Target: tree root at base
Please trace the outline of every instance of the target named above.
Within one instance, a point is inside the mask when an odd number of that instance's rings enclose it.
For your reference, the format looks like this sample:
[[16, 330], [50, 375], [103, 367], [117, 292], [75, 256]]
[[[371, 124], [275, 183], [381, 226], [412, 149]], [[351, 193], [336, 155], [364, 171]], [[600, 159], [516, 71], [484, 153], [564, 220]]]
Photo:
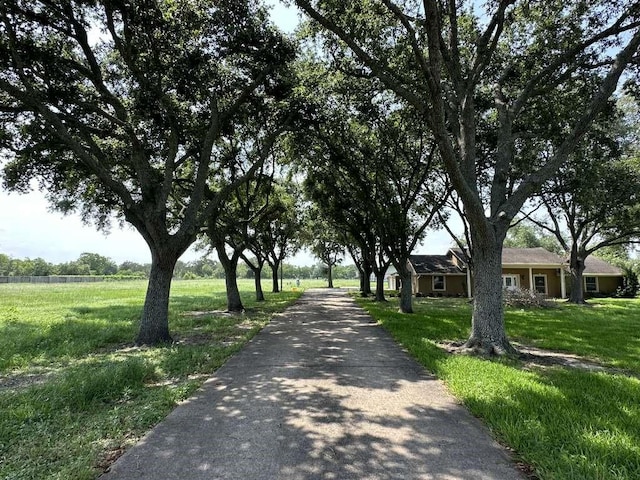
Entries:
[[485, 356], [519, 355], [519, 352], [505, 339], [501, 341], [488, 340], [475, 337], [470, 337], [460, 348], [468, 352]]

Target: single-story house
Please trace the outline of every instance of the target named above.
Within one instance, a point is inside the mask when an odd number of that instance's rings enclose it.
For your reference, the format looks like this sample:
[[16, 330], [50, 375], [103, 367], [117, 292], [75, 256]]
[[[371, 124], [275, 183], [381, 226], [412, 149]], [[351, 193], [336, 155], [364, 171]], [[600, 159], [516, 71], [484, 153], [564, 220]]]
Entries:
[[[567, 262], [557, 255], [540, 247], [535, 248], [504, 248], [502, 255], [502, 281], [505, 288], [519, 288], [536, 291], [549, 297], [566, 298], [569, 286]], [[412, 274], [412, 289], [414, 294], [426, 296], [466, 296], [470, 298], [473, 294], [470, 287], [472, 283], [471, 273], [467, 266], [463, 253], [460, 249], [450, 249], [446, 255], [411, 255], [409, 263]], [[589, 256], [585, 263], [584, 281], [585, 294], [612, 294], [622, 284], [623, 272], [619, 269], [596, 257]], [[394, 273], [389, 283], [391, 289], [399, 289], [399, 277]]]

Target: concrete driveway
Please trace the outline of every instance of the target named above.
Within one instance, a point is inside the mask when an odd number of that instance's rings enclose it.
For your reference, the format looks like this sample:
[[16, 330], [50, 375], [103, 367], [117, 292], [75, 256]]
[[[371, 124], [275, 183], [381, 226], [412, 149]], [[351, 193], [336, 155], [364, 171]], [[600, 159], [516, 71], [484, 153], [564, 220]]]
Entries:
[[439, 382], [406, 354], [344, 291], [324, 289], [307, 290], [298, 303], [273, 319], [244, 349], [232, 358], [191, 398], [180, 405], [139, 443], [119, 459], [101, 479], [262, 479], [266, 480], [427, 479], [523, 479], [505, 450], [492, 440], [486, 428], [453, 398]]

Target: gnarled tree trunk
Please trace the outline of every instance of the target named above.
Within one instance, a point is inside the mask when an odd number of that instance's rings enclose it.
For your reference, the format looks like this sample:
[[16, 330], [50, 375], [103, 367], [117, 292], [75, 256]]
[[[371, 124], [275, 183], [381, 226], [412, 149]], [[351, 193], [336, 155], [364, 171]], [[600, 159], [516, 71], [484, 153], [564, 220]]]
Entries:
[[253, 271], [254, 275], [254, 280], [256, 296], [256, 301], [259, 302], [265, 301], [264, 293], [262, 288], [261, 279], [261, 268]]
[[384, 280], [386, 272], [386, 269], [379, 269], [376, 273], [376, 289], [375, 302], [386, 302], [385, 293], [384, 294], [385, 289]]
[[328, 288], [334, 288], [333, 279], [333, 272], [332, 265], [330, 262], [328, 265]]
[[580, 255], [576, 249], [572, 249], [570, 257], [571, 290], [568, 302], [575, 304], [587, 304], [584, 297], [583, 276], [585, 265], [584, 255]]
[[[244, 307], [242, 303], [237, 282], [237, 269], [233, 267], [232, 271], [228, 271], [225, 268], [225, 280], [227, 300], [227, 311], [232, 312], [240, 312], [244, 311]], [[237, 268], [237, 262], [236, 265]]]
[[264, 293], [263, 291], [261, 279], [262, 272], [264, 265], [264, 260], [260, 260], [256, 258], [255, 261], [249, 260], [243, 253], [240, 256], [248, 267], [252, 272], [254, 276], [254, 281], [256, 296], [256, 301], [259, 302], [265, 301]]
[[272, 272], [272, 292], [275, 293], [279, 293], [280, 291], [279, 280], [278, 269], [279, 271], [280, 262], [273, 262], [275, 263], [270, 264]]
[[152, 345], [171, 342], [172, 338], [169, 332], [168, 317], [169, 299], [172, 277], [175, 266], [180, 254], [169, 251], [159, 251], [151, 248], [152, 260], [147, 290], [138, 334], [135, 341], [136, 345]]
[[360, 286], [361, 296], [366, 297], [370, 296], [372, 294], [370, 276], [371, 278], [372, 268], [365, 263], [360, 267], [358, 267], [359, 271], [360, 279]]
[[366, 292], [365, 279], [365, 275], [361, 268], [357, 267], [358, 268], [359, 282], [359, 290], [362, 297], [367, 297], [368, 295]]
[[252, 272], [254, 276], [254, 281], [256, 297], [256, 301], [259, 302], [265, 301], [264, 292], [263, 292], [261, 280], [262, 266], [258, 266], [251, 264], [245, 262]]
[[400, 312], [405, 313], [413, 313], [412, 300], [413, 291], [412, 290], [412, 276], [411, 271], [407, 265], [407, 261], [402, 262], [401, 264], [395, 265], [401, 281], [400, 298]]
[[240, 252], [234, 251], [230, 257], [226, 254], [224, 243], [216, 245], [218, 257], [225, 271], [225, 280], [227, 303], [227, 311], [232, 312], [240, 312], [244, 311], [244, 307], [242, 303], [237, 282], [237, 268]]
[[472, 319], [472, 329], [470, 337], [464, 346], [488, 354], [495, 354], [516, 353], [505, 333], [503, 298], [502, 277], [502, 241], [486, 241], [474, 243], [473, 252], [473, 290], [474, 299]]
[[371, 273], [374, 271], [370, 264], [364, 259], [361, 266], [358, 266], [358, 271], [360, 275], [360, 294], [364, 297], [368, 297], [371, 293]]

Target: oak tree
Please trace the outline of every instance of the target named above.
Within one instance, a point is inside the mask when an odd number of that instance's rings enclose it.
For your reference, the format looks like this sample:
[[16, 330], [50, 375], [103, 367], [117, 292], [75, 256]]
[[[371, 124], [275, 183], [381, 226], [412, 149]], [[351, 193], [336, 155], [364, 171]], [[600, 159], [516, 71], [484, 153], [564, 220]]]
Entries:
[[3, 0], [0, 5], [0, 147], [7, 158], [4, 166], [5, 182], [11, 189], [28, 190], [34, 179], [47, 194], [53, 207], [66, 212], [77, 210], [100, 228], [106, 227], [112, 216], [132, 224], [148, 244], [152, 262], [137, 344], [150, 344], [169, 341], [168, 304], [172, 273], [177, 260], [193, 242], [203, 225], [225, 204], [231, 191], [253, 173], [252, 169], [228, 182], [235, 165], [220, 144], [255, 110], [281, 96], [281, 79], [294, 53], [289, 41], [269, 23], [267, 10], [254, 1], [198, 2], [183, 0], [143, 0], [132, 2], [117, 0]]
[[571, 285], [569, 299], [570, 303], [581, 304], [585, 303], [583, 274], [587, 257], [606, 247], [629, 244], [640, 239], [640, 170], [636, 162], [629, 159], [611, 158], [609, 154], [598, 151], [583, 152], [585, 154], [565, 165], [548, 183], [547, 187], [541, 195], [541, 201], [545, 215], [533, 214], [529, 217], [536, 225], [555, 236], [568, 258], [571, 277]]

